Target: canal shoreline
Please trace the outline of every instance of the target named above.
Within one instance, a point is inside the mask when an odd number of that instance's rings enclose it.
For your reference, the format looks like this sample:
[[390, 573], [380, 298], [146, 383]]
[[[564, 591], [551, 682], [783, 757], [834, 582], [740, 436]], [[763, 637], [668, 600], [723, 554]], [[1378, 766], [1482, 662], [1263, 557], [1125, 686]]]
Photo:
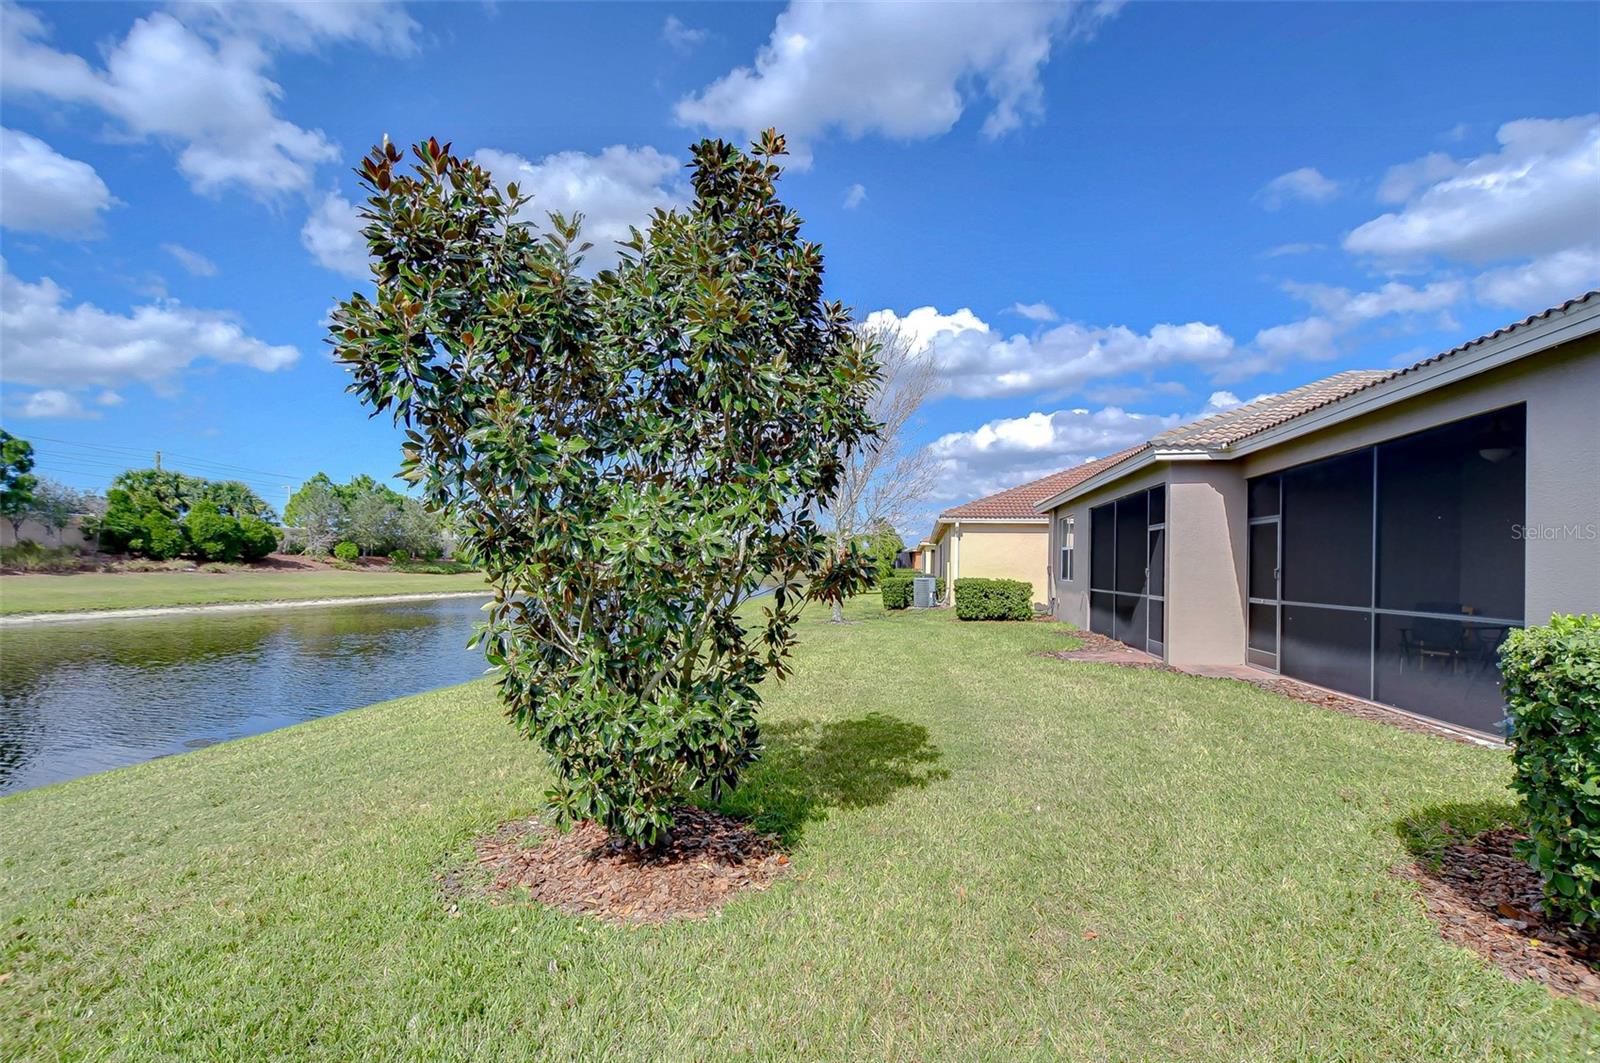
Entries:
[[382, 595], [355, 596], [160, 606], [49, 613], [26, 613], [0, 616], [0, 628], [111, 620], [156, 618], [200, 614], [257, 612], [301, 608], [352, 605], [377, 605], [465, 598], [490, 598], [494, 592], [486, 589], [482, 591], [428, 592]]

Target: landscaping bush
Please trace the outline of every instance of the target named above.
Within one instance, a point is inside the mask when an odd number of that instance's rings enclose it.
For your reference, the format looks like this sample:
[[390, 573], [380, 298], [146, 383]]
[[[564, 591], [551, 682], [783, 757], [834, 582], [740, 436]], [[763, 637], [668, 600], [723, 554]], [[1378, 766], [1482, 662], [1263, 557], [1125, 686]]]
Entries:
[[239, 520], [239, 557], [244, 560], [251, 561], [261, 560], [277, 549], [278, 542], [276, 529], [272, 525], [261, 519], [247, 516]]
[[388, 556], [392, 563], [399, 565], [405, 564], [411, 561], [411, 555], [407, 550], [401, 549], [397, 549], [390, 552]]
[[171, 560], [178, 557], [184, 550], [186, 544], [183, 529], [173, 520], [159, 512], [148, 512], [140, 519], [131, 538], [126, 541], [129, 552], [159, 561]]
[[232, 561], [240, 554], [240, 528], [235, 519], [220, 512], [215, 504], [208, 502], [198, 502], [190, 509], [182, 521], [188, 544], [188, 553], [198, 561]]
[[955, 604], [957, 618], [963, 620], [1029, 620], [1032, 616], [1032, 585], [1026, 582], [1013, 580], [966, 577], [955, 580]]
[[360, 555], [360, 549], [354, 542], [342, 541], [334, 547], [333, 554], [336, 559], [349, 563], [357, 561]]
[[895, 610], [908, 608], [913, 602], [913, 583], [910, 577], [896, 575], [882, 579], [880, 583], [880, 592], [883, 605], [886, 609]]
[[73, 572], [85, 567], [86, 562], [73, 547], [48, 548], [33, 542], [24, 540], [16, 545], [0, 549], [0, 568], [23, 572]]
[[1581, 926], [1600, 926], [1600, 613], [1577, 616], [1555, 616], [1547, 626], [1512, 631], [1501, 648], [1501, 665], [1510, 717], [1509, 736], [1515, 773], [1512, 785], [1522, 797], [1530, 835], [1522, 853], [1542, 876], [1547, 907]]

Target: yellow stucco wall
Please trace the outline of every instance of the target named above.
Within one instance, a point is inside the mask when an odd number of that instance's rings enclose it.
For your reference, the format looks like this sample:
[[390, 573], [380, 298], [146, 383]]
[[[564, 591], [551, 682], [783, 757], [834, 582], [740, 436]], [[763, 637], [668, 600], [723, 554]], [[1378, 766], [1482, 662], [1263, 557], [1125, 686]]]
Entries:
[[1043, 604], [1048, 600], [1047, 570], [1048, 526], [1043, 523], [1013, 524], [973, 522], [962, 520], [958, 528], [944, 527], [939, 542], [937, 574], [950, 578], [1001, 578], [1028, 582], [1033, 588], [1033, 601]]

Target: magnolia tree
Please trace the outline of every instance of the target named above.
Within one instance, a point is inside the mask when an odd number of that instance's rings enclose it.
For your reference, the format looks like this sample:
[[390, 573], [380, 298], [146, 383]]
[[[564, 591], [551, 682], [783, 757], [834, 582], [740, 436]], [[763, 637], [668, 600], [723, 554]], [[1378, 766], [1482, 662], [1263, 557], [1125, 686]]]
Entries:
[[[500, 192], [483, 169], [433, 141], [413, 147], [414, 166], [390, 144], [374, 150], [357, 170], [370, 195], [363, 213], [377, 294], [353, 296], [334, 311], [330, 337], [364, 404], [392, 414], [405, 431], [402, 471], [454, 525], [497, 589], [480, 635], [510, 717], [551, 756], [557, 781], [548, 797], [560, 820], [593, 818], [626, 842], [664, 842], [677, 804], [697, 789], [718, 796], [759, 755], [758, 686], [768, 674], [785, 675], [801, 604], [868, 583], [866, 558], [832, 553], [814, 518], [837, 490], [845, 458], [875, 431], [868, 409], [878, 376], [872, 350], [854, 337], [846, 308], [822, 300], [822, 249], [800, 237], [800, 220], [775, 194], [784, 140], [769, 131], [748, 155], [719, 140], [693, 148], [693, 204], [685, 211], [661, 212], [624, 244], [619, 265], [588, 280], [581, 272], [580, 219], [551, 214], [545, 232], [514, 220], [528, 200], [513, 183]], [[735, 611], [763, 578], [776, 588], [753, 625]]]

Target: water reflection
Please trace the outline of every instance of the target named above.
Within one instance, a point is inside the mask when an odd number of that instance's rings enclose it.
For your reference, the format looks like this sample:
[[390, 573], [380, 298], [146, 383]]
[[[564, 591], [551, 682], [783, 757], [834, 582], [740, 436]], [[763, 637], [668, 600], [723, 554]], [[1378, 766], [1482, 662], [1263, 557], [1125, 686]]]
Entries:
[[0, 792], [26, 789], [276, 728], [391, 698], [466, 681], [484, 673], [482, 653], [465, 648], [473, 627], [481, 620], [481, 598], [373, 605], [320, 607], [263, 612], [50, 625], [0, 629]]

